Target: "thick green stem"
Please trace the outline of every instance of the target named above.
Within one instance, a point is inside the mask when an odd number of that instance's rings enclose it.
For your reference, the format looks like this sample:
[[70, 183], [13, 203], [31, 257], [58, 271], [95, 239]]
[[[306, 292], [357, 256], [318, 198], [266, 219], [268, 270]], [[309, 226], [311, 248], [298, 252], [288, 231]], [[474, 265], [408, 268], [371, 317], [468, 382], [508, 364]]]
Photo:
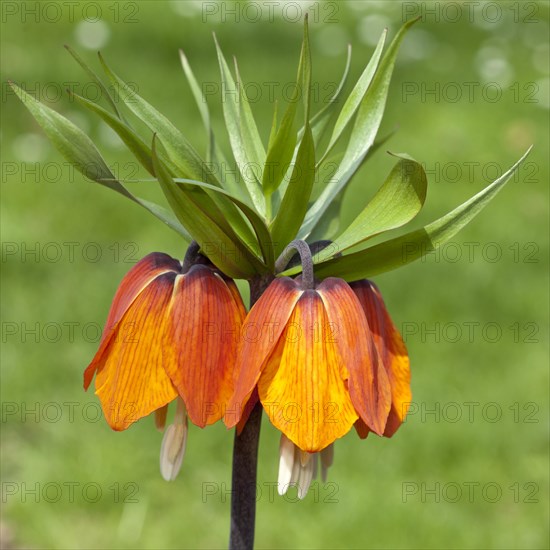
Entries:
[[[262, 407], [259, 401], [252, 411], [240, 435], [235, 434], [233, 456], [233, 470], [231, 500], [231, 520], [229, 550], [248, 550], [253, 548], [254, 544], [256, 499], [257, 460], [262, 412]], [[250, 307], [252, 307], [272, 281], [273, 276], [257, 277], [250, 281]]]

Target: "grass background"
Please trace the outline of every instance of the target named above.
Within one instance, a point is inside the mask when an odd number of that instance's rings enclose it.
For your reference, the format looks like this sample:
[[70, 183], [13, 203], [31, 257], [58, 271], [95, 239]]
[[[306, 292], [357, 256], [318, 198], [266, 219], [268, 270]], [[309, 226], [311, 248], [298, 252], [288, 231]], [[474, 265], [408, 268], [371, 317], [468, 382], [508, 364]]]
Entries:
[[[123, 198], [72, 173], [7, 86], [10, 77], [87, 130], [121, 178], [133, 176], [133, 159], [101, 123], [61, 94], [68, 85], [93, 100], [96, 91], [62, 46], [69, 42], [97, 67], [93, 52], [100, 48], [114, 69], [179, 126], [201, 152], [206, 143], [198, 113], [179, 65], [177, 49], [183, 47], [199, 80], [215, 92], [208, 98], [217, 132], [225, 145], [213, 30], [227, 55], [237, 55], [243, 77], [262, 92], [253, 107], [265, 139], [269, 130], [274, 98], [284, 99], [283, 84], [294, 80], [301, 39], [300, 12], [310, 5], [314, 79], [320, 108], [342, 73], [347, 42], [354, 44], [350, 83], [359, 77], [384, 26], [392, 37], [404, 19], [422, 8], [424, 16], [404, 41], [394, 75], [382, 132], [400, 127], [386, 148], [410, 154], [425, 164], [430, 182], [427, 204], [414, 226], [435, 219], [487, 185], [534, 143], [536, 147], [519, 175], [474, 222], [438, 255], [376, 278], [395, 321], [403, 330], [412, 360], [414, 413], [394, 438], [360, 440], [352, 433], [338, 442], [329, 486], [317, 485], [302, 503], [270, 495], [267, 484], [277, 480], [278, 434], [265, 418], [261, 437], [256, 541], [259, 548], [548, 548], [548, 93], [548, 2], [451, 3], [369, 2], [277, 3], [272, 19], [265, 3], [112, 1], [73, 4], [60, 2], [34, 3], [4, 2], [2, 8], [2, 386], [2, 548], [218, 548], [227, 545], [232, 434], [220, 424], [203, 431], [191, 427], [184, 465], [176, 483], [166, 484], [157, 472], [160, 436], [148, 418], [123, 433], [113, 433], [99, 417], [96, 397], [82, 391], [81, 374], [97, 348], [97, 335], [120, 279], [136, 260], [157, 249], [181, 258], [185, 249], [178, 236]], [[393, 161], [380, 150], [354, 179], [344, 203], [343, 220], [350, 221], [383, 180]], [[135, 184], [143, 196], [158, 197], [158, 192], [147, 184]], [[279, 84], [270, 98], [268, 82]]]

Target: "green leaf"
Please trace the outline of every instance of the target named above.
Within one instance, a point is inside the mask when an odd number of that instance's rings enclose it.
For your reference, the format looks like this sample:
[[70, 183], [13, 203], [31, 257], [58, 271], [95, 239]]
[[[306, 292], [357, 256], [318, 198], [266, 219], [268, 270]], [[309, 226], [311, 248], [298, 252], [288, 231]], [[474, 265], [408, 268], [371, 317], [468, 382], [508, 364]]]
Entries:
[[311, 243], [321, 240], [330, 240], [336, 235], [340, 228], [341, 220], [340, 220], [344, 194], [346, 190], [345, 188], [332, 202], [327, 209], [322, 217], [309, 236], [308, 242]]
[[228, 162], [218, 144], [210, 120], [210, 115], [206, 99], [183, 51], [179, 50], [183, 70], [187, 79], [202, 119], [208, 138], [208, 143], [206, 155], [206, 161], [207, 165], [213, 167], [215, 174], [217, 167], [219, 175], [219, 179], [223, 186], [236, 196], [243, 198], [243, 191], [238, 182], [237, 178], [232, 170], [222, 170], [222, 167], [228, 166]]
[[[96, 104], [75, 95], [76, 98], [93, 111], [100, 115], [119, 135], [136, 157], [151, 174], [154, 175], [152, 163], [152, 153], [150, 148], [127, 126], [122, 122]], [[210, 205], [211, 214], [216, 220], [219, 225], [232, 228], [242, 241], [246, 243], [255, 243], [254, 235], [239, 211], [237, 209], [234, 204], [223, 199], [219, 195], [214, 193], [208, 187], [207, 192], [211, 197], [213, 204]], [[177, 167], [170, 161], [165, 159], [159, 154], [163, 163], [166, 165], [170, 173], [173, 177], [177, 175], [178, 171]], [[205, 207], [210, 206], [206, 202]], [[259, 253], [258, 247], [256, 252]]]
[[291, 163], [296, 143], [296, 134], [294, 130], [294, 121], [296, 113], [297, 105], [296, 99], [291, 98], [291, 102], [288, 104], [282, 119], [281, 124], [268, 150], [262, 178], [262, 187], [266, 196], [268, 197], [273, 194], [280, 184]]
[[[342, 207], [344, 196], [350, 186], [345, 186], [333, 200], [319, 221], [311, 232], [308, 237], [308, 242], [312, 243], [319, 240], [333, 239], [340, 229], [342, 223], [341, 216]], [[324, 166], [333, 164], [337, 165], [340, 161], [344, 153], [340, 153], [328, 159], [316, 169], [316, 178], [324, 185], [326, 179], [332, 177], [333, 172], [329, 172], [322, 178], [320, 178]], [[394, 135], [395, 129], [381, 138], [377, 139], [363, 160], [363, 164], [383, 145]], [[299, 231], [298, 238], [305, 238]], [[332, 250], [338, 250], [333, 247]]]
[[268, 143], [268, 149], [272, 147], [274, 139], [275, 139], [277, 132], [277, 125], [278, 107], [278, 103], [276, 99], [274, 105], [274, 109], [271, 128]]
[[269, 203], [271, 196], [281, 184], [288, 171], [293, 159], [297, 142], [297, 135], [294, 129], [294, 124], [300, 92], [304, 101], [304, 111], [305, 125], [309, 124], [310, 95], [311, 91], [311, 57], [309, 43], [308, 20], [307, 13], [304, 22], [304, 33], [297, 77], [297, 84], [285, 111], [279, 128], [268, 149], [262, 181], [262, 187]]
[[306, 12], [304, 20], [303, 54], [301, 64], [301, 74], [302, 94], [304, 105], [304, 117], [306, 127], [309, 122], [311, 87], [311, 54], [309, 40], [308, 17], [308, 13]]
[[280, 207], [272, 225], [272, 233], [277, 256], [288, 243], [294, 239], [306, 213], [308, 201], [312, 190], [315, 178], [315, 149], [311, 127], [306, 123], [305, 132], [300, 145], [293, 169], [292, 174]]
[[531, 147], [517, 163], [499, 178], [473, 197], [446, 215], [420, 229], [381, 243], [363, 250], [326, 261], [319, 264], [315, 269], [316, 276], [323, 278], [330, 276], [341, 277], [348, 281], [352, 281], [369, 277], [401, 267], [426, 255], [450, 239], [479, 213], [496, 195], [516, 171], [530, 152]]
[[425, 172], [422, 166], [408, 155], [404, 154], [393, 154], [400, 159], [393, 168], [382, 186], [360, 214], [356, 218], [333, 242], [332, 252], [320, 253], [318, 261], [322, 261], [332, 255], [335, 251], [342, 252], [374, 236], [386, 231], [400, 227], [414, 218], [422, 208], [426, 197], [427, 185], [427, 180]]
[[237, 79], [236, 84], [239, 91], [239, 117], [241, 133], [246, 153], [249, 160], [255, 163], [262, 169], [265, 163], [266, 153], [260, 136], [257, 127], [240, 74], [236, 58], [234, 58], [235, 71]]
[[[346, 63], [343, 75], [337, 89], [326, 105], [312, 117], [311, 124], [312, 132], [316, 146], [323, 136], [331, 117], [335, 111], [336, 107], [339, 103], [340, 95], [346, 83], [351, 63], [351, 55], [352, 49], [351, 45], [348, 45]], [[298, 134], [300, 138], [303, 134], [303, 127]]]
[[361, 104], [368, 89], [372, 82], [380, 61], [387, 33], [387, 29], [384, 30], [374, 52], [370, 60], [352, 91], [348, 97], [336, 121], [329, 143], [325, 152], [319, 162], [319, 164], [325, 159], [339, 139]]
[[64, 46], [70, 54], [84, 70], [88, 75], [99, 87], [103, 95], [107, 100], [113, 109], [119, 119], [124, 120], [124, 119], [116, 104], [115, 100], [110, 92], [99, 77], [70, 46], [66, 45]]
[[10, 82], [11, 87], [45, 132], [54, 145], [67, 160], [84, 176], [127, 196], [128, 192], [116, 179], [106, 164], [103, 158], [90, 138], [73, 123], [55, 111], [46, 106], [24, 91], [14, 83]]
[[216, 266], [229, 277], [247, 279], [257, 273], [253, 256], [244, 246], [221, 229], [215, 221], [211, 218], [210, 211], [202, 208], [201, 199], [205, 196], [203, 190], [197, 187], [194, 191], [192, 188], [184, 189], [174, 182], [168, 170], [159, 158], [156, 151], [156, 139], [153, 140], [152, 154], [153, 164], [156, 176], [171, 207], [180, 221], [198, 243], [203, 251]]
[[186, 241], [190, 242], [192, 239], [190, 235], [177, 219], [172, 212], [155, 203], [141, 198], [134, 195], [130, 195], [132, 200], [147, 210], [165, 224], [183, 237]]
[[126, 124], [121, 120], [110, 113], [97, 104], [69, 91], [70, 95], [87, 108], [101, 117], [119, 136], [128, 148], [134, 155], [142, 165], [150, 174], [154, 174], [150, 147]]
[[44, 105], [10, 81], [13, 89], [43, 129], [48, 137], [63, 156], [80, 172], [86, 177], [117, 192], [143, 207], [181, 235], [187, 240], [191, 240], [190, 235], [171, 213], [160, 206], [135, 196], [131, 193], [116, 179], [92, 141], [86, 134], [70, 121], [55, 111]]
[[174, 178], [174, 182], [179, 183], [184, 183], [192, 186], [196, 186], [227, 197], [234, 205], [240, 209], [250, 222], [254, 230], [258, 242], [261, 248], [264, 260], [267, 267], [272, 270], [274, 266], [274, 255], [272, 239], [268, 229], [263, 219], [258, 215], [256, 211], [244, 202], [226, 191], [206, 183], [190, 180], [178, 178]]
[[[242, 128], [246, 125], [247, 121], [241, 118], [240, 111], [239, 91], [215, 36], [214, 37], [220, 69], [223, 93], [222, 100], [224, 116], [233, 154], [247, 190], [257, 211], [265, 215], [265, 200], [260, 187], [260, 180], [254, 172], [249, 154], [255, 155], [250, 149], [248, 140], [245, 144]], [[252, 136], [254, 132], [248, 128], [247, 136]], [[262, 164], [259, 169], [264, 169]]]
[[158, 137], [171, 161], [177, 166], [179, 174], [183, 177], [204, 181], [220, 186], [220, 182], [183, 135], [168, 119], [143, 99], [127, 84], [112, 71], [100, 55], [100, 60], [106, 72], [116, 89], [119, 96], [130, 110], [146, 124]]
[[336, 195], [348, 182], [359, 167], [374, 141], [381, 122], [385, 107], [390, 82], [399, 46], [406, 32], [419, 18], [406, 22], [399, 31], [388, 49], [381, 62], [379, 68], [360, 105], [345, 156], [334, 178], [326, 187], [307, 213], [302, 230], [303, 234], [308, 235]]
[[185, 53], [180, 49], [179, 51], [181, 64], [197, 106], [208, 137], [208, 147], [206, 157], [207, 162], [211, 161], [212, 152], [215, 145], [215, 137], [211, 126], [209, 110], [206, 100], [190, 66]]

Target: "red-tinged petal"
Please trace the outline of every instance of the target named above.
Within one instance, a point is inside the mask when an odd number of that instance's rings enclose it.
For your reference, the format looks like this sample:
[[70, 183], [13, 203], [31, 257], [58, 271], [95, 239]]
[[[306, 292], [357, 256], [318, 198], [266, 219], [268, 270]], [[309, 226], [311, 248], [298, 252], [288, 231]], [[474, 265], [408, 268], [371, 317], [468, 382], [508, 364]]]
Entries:
[[227, 427], [231, 428], [237, 424], [257, 382], [263, 367], [278, 341], [295, 306], [303, 291], [298, 286], [290, 277], [283, 277], [274, 280], [248, 313], [241, 331], [239, 350], [234, 370], [235, 391], [228, 404], [224, 420]]
[[350, 285], [357, 296], [365, 312], [370, 327], [373, 334], [375, 343], [389, 378], [392, 392], [392, 404], [384, 433], [386, 437], [391, 437], [403, 422], [412, 399], [410, 387], [410, 363], [406, 347], [399, 332], [392, 321], [379, 290], [371, 281], [366, 280], [355, 282]]
[[306, 290], [298, 301], [274, 352], [267, 362], [258, 381], [258, 391], [262, 404], [272, 423], [303, 451], [314, 452], [320, 451], [348, 432], [358, 418], [341, 374], [346, 371], [340, 353], [334, 342], [322, 300], [314, 290]]
[[182, 268], [178, 261], [163, 253], [151, 253], [138, 262], [123, 278], [114, 296], [100, 342], [99, 348], [84, 374], [84, 389], [88, 388], [96, 371], [100, 360], [111, 338], [115, 333], [119, 322], [126, 311], [141, 292], [158, 276], [171, 271], [178, 272]]
[[317, 290], [325, 305], [329, 320], [335, 328], [335, 334], [337, 345], [344, 360], [344, 364], [349, 372], [348, 388], [351, 398], [357, 412], [370, 429], [380, 435], [383, 434], [391, 405], [391, 389], [389, 380], [375, 346], [365, 315], [357, 298], [348, 284], [341, 279], [327, 278], [319, 286]]
[[239, 335], [244, 318], [244, 307], [237, 303], [234, 295], [223, 279], [209, 268], [202, 265], [194, 265], [187, 274], [176, 277], [174, 292], [170, 305], [170, 338], [173, 344], [165, 350], [167, 372], [185, 403], [191, 421], [201, 427], [214, 423], [223, 416], [226, 404], [233, 392], [233, 372], [237, 351]]
[[366, 439], [371, 430], [368, 427], [363, 421], [360, 417], [355, 423], [354, 426], [358, 435], [361, 439]]
[[164, 368], [163, 347], [170, 345], [167, 339], [166, 322], [166, 311], [171, 298], [175, 276], [175, 273], [166, 273], [158, 277], [137, 296], [119, 322], [119, 326], [131, 328], [128, 332], [117, 330], [114, 337], [110, 339], [105, 351], [97, 366], [98, 370], [95, 381], [96, 393], [100, 399], [105, 417], [111, 427], [116, 430], [126, 429], [132, 423], [169, 403], [177, 397], [177, 393]]

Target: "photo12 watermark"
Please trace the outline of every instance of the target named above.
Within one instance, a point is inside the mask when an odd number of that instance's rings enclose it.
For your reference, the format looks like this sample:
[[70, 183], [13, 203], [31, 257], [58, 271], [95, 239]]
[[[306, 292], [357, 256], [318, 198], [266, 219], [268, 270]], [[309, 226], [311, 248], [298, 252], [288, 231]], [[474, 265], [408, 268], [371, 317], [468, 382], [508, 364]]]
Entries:
[[[262, 502], [273, 503], [281, 498], [288, 503], [293, 503], [302, 502], [296, 491], [287, 491], [296, 484], [290, 484], [282, 485], [278, 482], [267, 482], [254, 483], [256, 498], [256, 502]], [[321, 483], [315, 480], [309, 487], [307, 500], [314, 503], [329, 504], [337, 504], [340, 502], [338, 497], [339, 489], [339, 485], [334, 482], [329, 482]], [[206, 504], [213, 501], [217, 501], [223, 503], [229, 502], [232, 494], [231, 486], [223, 482], [218, 482], [206, 481], [201, 484], [202, 492], [202, 502]]]
[[31, 24], [54, 24], [64, 21], [72, 23], [84, 22], [93, 23], [105, 20], [115, 23], [136, 24], [140, 22], [140, 6], [138, 1], [87, 1], [83, 2], [76, 0], [47, 1], [17, 1], [3, 0], [0, 4], [0, 17], [2, 24], [16, 23]]
[[424, 22], [443, 23], [455, 23], [466, 22], [472, 24], [480, 24], [484, 25], [497, 24], [508, 18], [515, 23], [526, 23], [531, 24], [540, 22], [540, 6], [538, 2], [532, 1], [490, 1], [472, 0], [458, 1], [406, 1], [401, 4], [402, 22], [418, 17]]
[[23, 481], [3, 481], [1, 485], [2, 503], [7, 504], [16, 502], [21, 504], [40, 503], [52, 504], [61, 502], [75, 504], [93, 504], [110, 502], [115, 503], [130, 504], [139, 502], [138, 496], [140, 488], [138, 482], [115, 482], [109, 485], [94, 481], [37, 481], [33, 482]]
[[232, 1], [204, 0], [201, 4], [202, 23], [257, 23], [261, 22], [270, 23], [281, 21], [288, 23], [298, 23], [303, 21], [307, 12], [310, 23], [340, 23], [339, 15], [341, 7], [339, 2], [331, 0], [306, 2], [276, 0], [237, 2]]
[[538, 484], [532, 481], [520, 482], [516, 481], [509, 484], [505, 484], [494, 481], [481, 482], [483, 481], [421, 481], [403, 481], [402, 486], [401, 499], [403, 503], [430, 503], [434, 504], [447, 503], [451, 504], [460, 503], [477, 503], [481, 502], [492, 504], [503, 502], [510, 504], [539, 504], [539, 494], [540, 488]]

